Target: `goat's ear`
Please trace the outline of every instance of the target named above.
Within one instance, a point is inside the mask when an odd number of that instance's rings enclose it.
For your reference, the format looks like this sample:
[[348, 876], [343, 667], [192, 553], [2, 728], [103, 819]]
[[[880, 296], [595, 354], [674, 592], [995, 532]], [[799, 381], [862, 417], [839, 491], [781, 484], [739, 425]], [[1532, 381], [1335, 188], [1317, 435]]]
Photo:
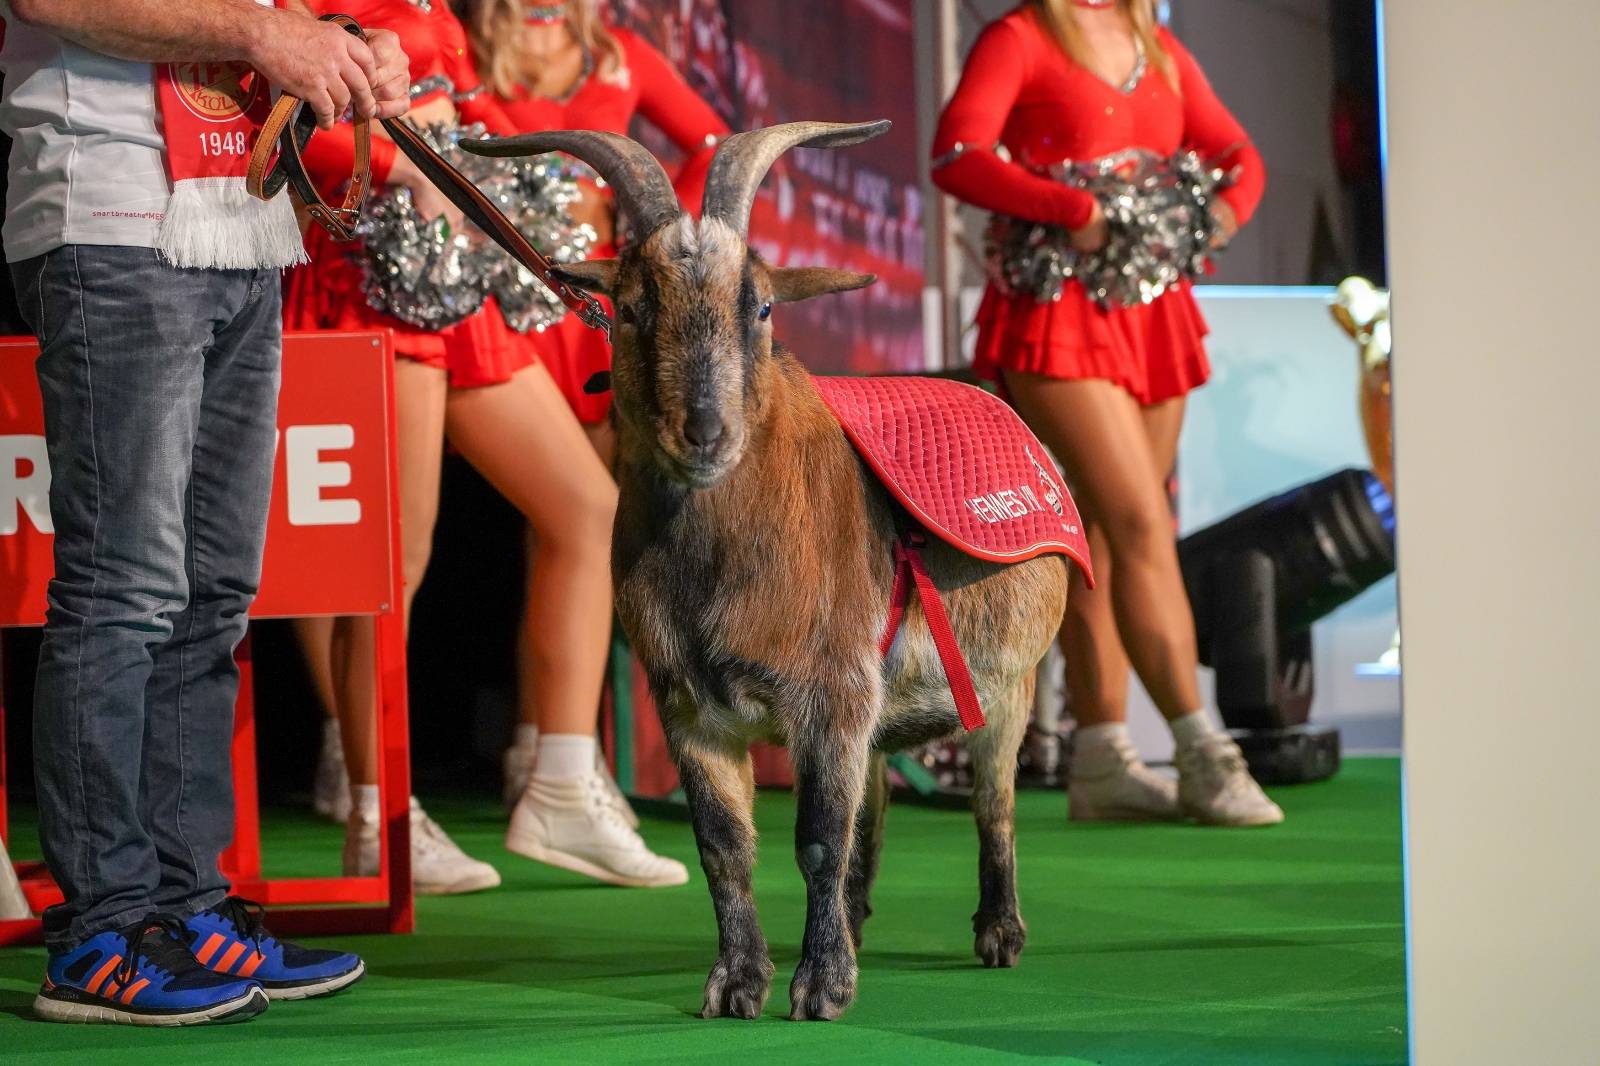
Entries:
[[561, 265], [554, 268], [551, 274], [557, 279], [581, 289], [609, 295], [613, 290], [618, 268], [618, 261], [614, 259], [601, 259]]
[[822, 267], [769, 267], [768, 272], [773, 291], [773, 302], [784, 303], [805, 300], [816, 296], [859, 289], [871, 284], [878, 279], [875, 275]]

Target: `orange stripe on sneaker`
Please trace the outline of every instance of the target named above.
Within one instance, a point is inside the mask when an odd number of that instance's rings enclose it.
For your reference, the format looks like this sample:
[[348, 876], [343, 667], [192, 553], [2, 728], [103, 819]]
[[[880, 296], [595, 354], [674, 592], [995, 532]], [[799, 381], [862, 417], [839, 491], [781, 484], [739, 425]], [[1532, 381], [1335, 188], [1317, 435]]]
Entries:
[[203, 965], [207, 964], [212, 955], [227, 941], [220, 933], [213, 933], [196, 954], [197, 961]]
[[101, 986], [107, 979], [113, 970], [121, 963], [122, 959], [120, 955], [113, 955], [92, 975], [85, 987], [90, 994], [98, 994]]
[[123, 1004], [131, 1004], [136, 995], [150, 983], [149, 980], [141, 977], [133, 983], [118, 997]]
[[250, 977], [265, 960], [264, 956], [258, 952], [253, 952], [239, 967], [234, 975], [240, 977]]
[[235, 942], [211, 968], [220, 973], [231, 973], [231, 968], [245, 951], [247, 947], [241, 942]]

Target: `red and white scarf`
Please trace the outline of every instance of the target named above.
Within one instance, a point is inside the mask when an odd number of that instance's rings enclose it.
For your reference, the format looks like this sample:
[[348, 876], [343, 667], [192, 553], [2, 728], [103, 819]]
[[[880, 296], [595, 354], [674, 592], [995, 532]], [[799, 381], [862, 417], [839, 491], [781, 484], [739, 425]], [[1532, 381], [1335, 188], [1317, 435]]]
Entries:
[[[251, 197], [245, 189], [250, 152], [272, 105], [272, 90], [264, 78], [243, 62], [185, 62], [155, 64], [158, 109], [166, 147], [165, 156], [173, 190], [158, 238], [158, 249], [173, 266], [223, 269], [285, 267], [307, 260], [289, 196], [264, 201]], [[256, 0], [264, 6], [273, 6], [273, 0]]]

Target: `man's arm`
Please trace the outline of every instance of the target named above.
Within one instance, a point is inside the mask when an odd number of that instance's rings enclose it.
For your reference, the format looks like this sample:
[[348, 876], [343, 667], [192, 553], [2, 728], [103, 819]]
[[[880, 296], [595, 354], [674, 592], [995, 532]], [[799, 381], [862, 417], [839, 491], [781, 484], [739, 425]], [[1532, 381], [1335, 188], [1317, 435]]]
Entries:
[[368, 44], [332, 24], [320, 22], [304, 13], [263, 6], [251, 0], [191, 0], [179, 4], [169, 0], [9, 0], [13, 17], [97, 52], [135, 61], [247, 61], [274, 85], [309, 102], [325, 129], [349, 106], [365, 117], [388, 117], [405, 111], [406, 59], [393, 34], [379, 29]]

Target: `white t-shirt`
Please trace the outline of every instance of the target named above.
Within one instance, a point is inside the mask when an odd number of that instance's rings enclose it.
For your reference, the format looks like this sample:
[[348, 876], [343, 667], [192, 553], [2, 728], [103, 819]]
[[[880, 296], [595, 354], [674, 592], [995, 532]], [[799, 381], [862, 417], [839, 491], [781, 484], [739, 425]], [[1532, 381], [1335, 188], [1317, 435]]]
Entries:
[[153, 65], [118, 59], [88, 50], [15, 19], [6, 0], [0, 0], [0, 16], [6, 18], [0, 64], [5, 88], [0, 97], [0, 128], [12, 138], [5, 220], [0, 233], [8, 262], [31, 258], [68, 243], [155, 247], [171, 193], [158, 117]]

